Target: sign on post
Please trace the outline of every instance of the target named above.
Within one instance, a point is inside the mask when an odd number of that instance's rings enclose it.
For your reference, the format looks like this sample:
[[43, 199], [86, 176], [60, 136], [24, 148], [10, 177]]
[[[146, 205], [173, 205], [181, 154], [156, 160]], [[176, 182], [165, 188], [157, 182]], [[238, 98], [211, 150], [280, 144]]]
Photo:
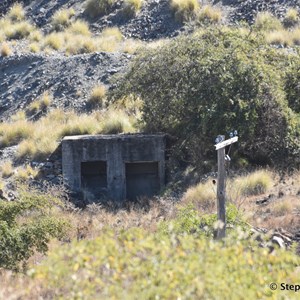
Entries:
[[[225, 161], [225, 147], [230, 145], [238, 141], [238, 137], [235, 136], [225, 141], [225, 136], [218, 136], [216, 142], [215, 149], [217, 150], [218, 160], [218, 166], [217, 189], [217, 213], [218, 221], [216, 235], [216, 239], [221, 239], [225, 237], [226, 233], [226, 209], [225, 207], [226, 199], [225, 178], [226, 180]], [[235, 131], [236, 135], [238, 133]]]

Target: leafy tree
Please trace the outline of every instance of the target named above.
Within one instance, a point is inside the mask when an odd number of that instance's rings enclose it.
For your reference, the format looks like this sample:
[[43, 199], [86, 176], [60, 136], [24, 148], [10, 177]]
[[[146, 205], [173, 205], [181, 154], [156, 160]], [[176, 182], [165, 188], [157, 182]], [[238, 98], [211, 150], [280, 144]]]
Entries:
[[219, 134], [225, 134], [234, 129], [239, 130], [240, 140], [240, 153], [253, 161], [261, 163], [271, 163], [280, 160], [286, 160], [298, 146], [299, 138], [295, 139], [295, 135], [299, 129], [292, 110], [288, 107], [282, 82], [282, 74], [280, 70], [285, 68], [287, 59], [285, 55], [267, 45], [259, 34], [246, 34], [234, 29], [219, 29], [213, 28], [187, 36], [180, 37], [171, 41], [159, 48], [146, 50], [136, 58], [127, 72], [120, 81], [114, 96], [119, 97], [125, 94], [132, 94], [143, 99], [144, 103], [143, 112], [143, 120], [145, 124], [145, 129], [151, 132], [162, 131], [178, 137], [175, 147], [180, 155], [180, 159], [199, 166], [203, 165], [204, 160], [214, 157], [213, 143], [215, 137]]

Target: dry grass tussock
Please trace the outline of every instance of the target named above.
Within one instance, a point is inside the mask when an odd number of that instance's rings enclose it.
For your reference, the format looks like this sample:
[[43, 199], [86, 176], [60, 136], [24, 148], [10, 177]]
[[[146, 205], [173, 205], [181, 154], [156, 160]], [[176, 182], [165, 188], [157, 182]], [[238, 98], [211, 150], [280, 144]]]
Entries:
[[222, 18], [222, 12], [220, 9], [216, 8], [213, 7], [209, 5], [204, 5], [206, 6], [202, 7], [197, 16], [197, 19], [202, 23], [210, 23], [215, 24], [220, 22]]
[[255, 24], [254, 24], [257, 29], [265, 31], [270, 31], [279, 30], [283, 29], [283, 26], [279, 19], [278, 19], [270, 13], [268, 12], [261, 12], [263, 13], [258, 13], [258, 14], [255, 20]]
[[30, 40], [35, 41], [39, 39], [42, 35], [38, 29], [33, 25], [29, 22], [25, 20], [25, 12], [23, 8], [20, 4], [14, 4], [6, 16], [5, 16], [0, 19], [0, 41], [7, 40], [11, 40], [27, 38]]
[[266, 38], [266, 41], [271, 44], [277, 45], [290, 46], [300, 45], [300, 27], [294, 27], [294, 28], [290, 30], [284, 29], [272, 31], [265, 34]]
[[48, 49], [65, 52], [67, 54], [72, 55], [85, 53], [89, 53], [97, 51], [113, 52], [118, 51], [130, 53], [135, 53], [143, 44], [142, 42], [131, 39], [124, 39], [119, 29], [115, 27], [104, 29], [99, 36], [92, 36], [87, 24], [81, 21], [77, 21], [61, 32], [53, 32], [46, 36], [44, 38], [41, 42], [41, 48], [45, 51]]
[[69, 9], [61, 9], [55, 12], [56, 13], [52, 16], [51, 25], [52, 25], [54, 30], [58, 31], [62, 30], [67, 27], [70, 26], [71, 22], [71, 18], [75, 15], [75, 10], [71, 8]]
[[7, 44], [9, 43], [4, 42], [1, 47], [0, 54], [1, 52], [1, 56], [5, 57], [8, 56], [12, 54], [12, 51], [9, 45]]
[[179, 21], [184, 22], [189, 20], [194, 19], [198, 12], [199, 12], [200, 6], [199, 2], [196, 0], [170, 0], [170, 6], [171, 8], [174, 12], [175, 18]]
[[117, 0], [87, 0], [85, 5], [86, 5], [85, 11], [89, 16], [93, 18], [98, 17], [104, 15], [109, 11], [116, 1]]
[[3, 178], [9, 177], [13, 174], [14, 170], [12, 164], [12, 162], [10, 161], [5, 161], [1, 163], [0, 168], [1, 173]]
[[214, 210], [216, 201], [216, 185], [213, 184], [212, 179], [213, 178], [209, 178], [206, 182], [200, 183], [195, 186], [189, 188], [184, 195], [182, 201], [184, 205], [185, 205], [189, 203], [193, 204], [197, 209], [202, 210], [207, 212], [211, 212]]
[[26, 120], [24, 114], [19, 114], [12, 117], [12, 121], [0, 124], [0, 142], [2, 147], [10, 145], [18, 145], [18, 150], [17, 154], [19, 158], [24, 157], [29, 157], [37, 159], [41, 159], [46, 157], [52, 153], [57, 147], [59, 142], [64, 136], [73, 135], [110, 133], [115, 132], [119, 133], [124, 132], [135, 132], [136, 130], [134, 126], [135, 116], [127, 114], [121, 110], [117, 110], [109, 109], [101, 111], [96, 111], [90, 114], [77, 114], [71, 111], [65, 112], [59, 109], [49, 110], [47, 115], [42, 117], [36, 121], [30, 121]]

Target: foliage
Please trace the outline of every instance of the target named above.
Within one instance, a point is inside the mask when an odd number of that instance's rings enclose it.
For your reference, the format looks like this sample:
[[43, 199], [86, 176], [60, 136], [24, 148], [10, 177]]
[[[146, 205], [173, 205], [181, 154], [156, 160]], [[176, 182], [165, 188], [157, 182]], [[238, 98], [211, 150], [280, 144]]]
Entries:
[[[240, 237], [229, 238], [223, 243], [192, 235], [185, 235], [173, 233], [164, 235], [150, 233], [134, 228], [117, 235], [112, 230], [107, 230], [94, 240], [76, 242], [52, 251], [48, 259], [34, 269], [30, 270], [30, 274], [44, 285], [44, 292], [51, 291], [53, 297], [75, 299], [81, 298], [90, 299], [100, 298], [111, 299], [244, 299], [245, 295], [250, 299], [276, 299], [283, 291], [273, 292], [269, 287], [270, 282], [287, 282], [291, 284], [298, 283], [299, 276], [296, 272], [296, 268], [299, 263], [299, 258], [291, 253], [278, 250], [275, 255], [269, 253], [267, 249], [259, 248], [254, 241]], [[298, 297], [293, 291], [288, 294], [291, 300]]]
[[[214, 233], [217, 220], [216, 214], [202, 214], [197, 210], [193, 204], [191, 204], [180, 207], [176, 218], [170, 221], [161, 222], [158, 229], [159, 234], [194, 234], [197, 236], [203, 236], [212, 237]], [[246, 232], [249, 228], [249, 227], [240, 214], [237, 209], [232, 203], [228, 203], [226, 211], [226, 225], [229, 229], [230, 227], [237, 228], [237, 227], [241, 228]]]
[[190, 36], [180, 37], [155, 49], [147, 49], [136, 58], [123, 78], [119, 80], [115, 96], [134, 94], [144, 100], [143, 113], [143, 120], [146, 125], [145, 130], [153, 132], [165, 132], [177, 137], [178, 141], [174, 147], [179, 154], [182, 161], [187, 161], [195, 165], [202, 166], [205, 159], [216, 156], [213, 146], [214, 136], [228, 133], [233, 129], [238, 129], [242, 142], [239, 147], [239, 152], [249, 159], [263, 164], [281, 161], [285, 161], [290, 155], [294, 158], [293, 153], [299, 149], [299, 124], [295, 115], [288, 107], [285, 97], [282, 81], [283, 71], [289, 62], [287, 56], [268, 46], [258, 34], [244, 33], [234, 29], [211, 28], [204, 31], [197, 32]]
[[[19, 263], [26, 263], [30, 256], [36, 251], [44, 253], [48, 250], [48, 243], [51, 238], [62, 238], [67, 227], [67, 223], [53, 214], [53, 205], [57, 199], [49, 199], [47, 195], [42, 195], [31, 191], [21, 190], [19, 193], [19, 200], [12, 202], [0, 201], [0, 267], [17, 270], [21, 267]], [[26, 214], [26, 219], [19, 221]]]
[[295, 112], [300, 113], [300, 84], [299, 86], [300, 78], [300, 64], [299, 66], [300, 60], [298, 59], [294, 61], [292, 61], [288, 69], [287, 67], [287, 70], [285, 78], [285, 88], [287, 96], [287, 100], [289, 104], [289, 105]]

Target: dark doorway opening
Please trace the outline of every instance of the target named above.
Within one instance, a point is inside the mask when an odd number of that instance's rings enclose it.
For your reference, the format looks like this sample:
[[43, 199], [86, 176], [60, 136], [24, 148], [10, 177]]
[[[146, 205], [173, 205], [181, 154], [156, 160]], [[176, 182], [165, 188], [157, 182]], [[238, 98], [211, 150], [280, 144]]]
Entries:
[[158, 162], [138, 162], [136, 163], [125, 163], [126, 179], [126, 198], [129, 200], [135, 200], [140, 197], [151, 197], [159, 193], [160, 189], [160, 184], [158, 168]]
[[99, 199], [105, 195], [107, 191], [107, 165], [106, 161], [91, 161], [87, 162], [81, 162], [81, 188], [85, 196], [85, 198], [89, 198], [89, 200], [94, 199]]

